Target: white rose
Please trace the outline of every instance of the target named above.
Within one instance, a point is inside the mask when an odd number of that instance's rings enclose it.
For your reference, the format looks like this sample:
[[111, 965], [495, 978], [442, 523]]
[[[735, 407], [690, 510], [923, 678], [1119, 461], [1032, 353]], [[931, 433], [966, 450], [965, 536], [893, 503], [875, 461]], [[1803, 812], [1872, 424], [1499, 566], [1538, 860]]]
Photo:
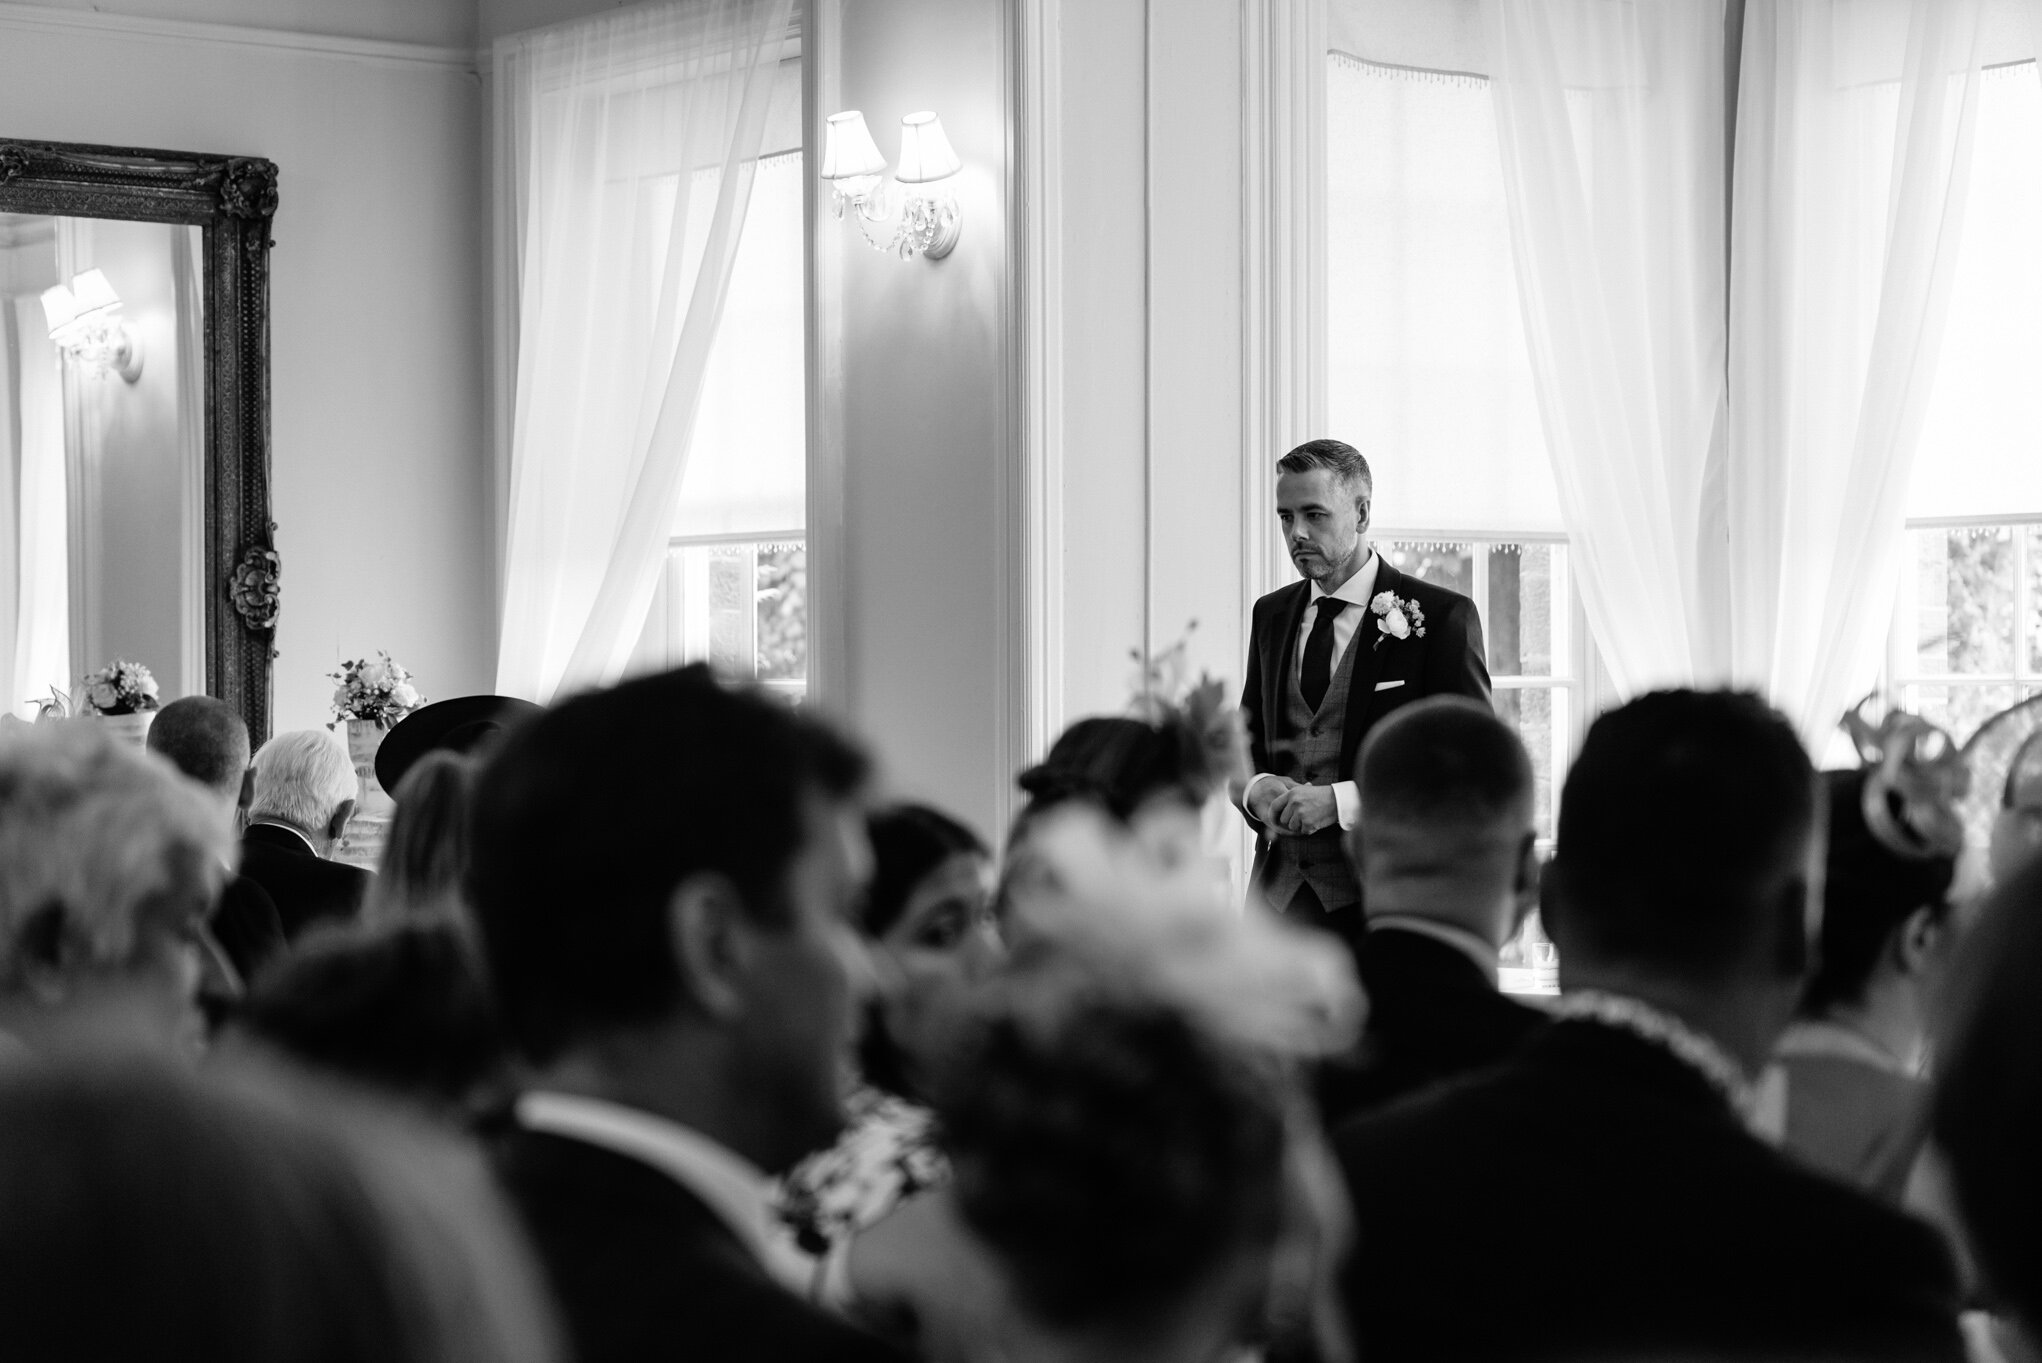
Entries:
[[419, 695], [415, 688], [407, 683], [398, 683], [390, 693], [390, 700], [396, 706], [406, 709], [414, 708], [419, 702]]
[[333, 695], [332, 703], [336, 708], [343, 709], [350, 703], [350, 689], [344, 685], [336, 689]]
[[143, 695], [153, 698], [159, 696], [159, 687], [153, 676], [145, 674], [141, 679], [140, 690]]
[[1409, 638], [1410, 626], [1403, 610], [1392, 607], [1383, 618], [1382, 625], [1385, 631], [1399, 639]]
[[1387, 590], [1377, 594], [1370, 603], [1370, 608], [1379, 615], [1386, 615], [1395, 608], [1395, 594]]
[[94, 707], [103, 711], [109, 710], [119, 702], [119, 696], [115, 687], [111, 682], [101, 681], [94, 684], [91, 689], [90, 699]]
[[362, 685], [371, 689], [381, 686], [388, 678], [388, 669], [382, 662], [367, 662], [361, 669], [359, 679]]

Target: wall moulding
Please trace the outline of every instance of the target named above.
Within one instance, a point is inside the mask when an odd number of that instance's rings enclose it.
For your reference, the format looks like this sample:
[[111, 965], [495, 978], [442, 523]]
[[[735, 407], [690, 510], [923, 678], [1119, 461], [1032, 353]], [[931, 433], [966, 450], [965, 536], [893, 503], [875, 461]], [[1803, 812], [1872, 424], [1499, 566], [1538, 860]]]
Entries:
[[1243, 166], [1246, 189], [1243, 229], [1243, 352], [1246, 359], [1242, 480], [1244, 620], [1255, 598], [1282, 580], [1282, 551], [1272, 532], [1272, 482], [1267, 463], [1304, 440], [1324, 434], [1327, 417], [1325, 352], [1326, 0], [1244, 0], [1242, 11]]
[[150, 18], [106, 12], [63, 9], [17, 3], [0, 3], [0, 31], [85, 35], [102, 38], [112, 36], [158, 42], [213, 47], [252, 48], [386, 65], [435, 67], [471, 73], [479, 70], [483, 55], [477, 49], [336, 36], [248, 26]]

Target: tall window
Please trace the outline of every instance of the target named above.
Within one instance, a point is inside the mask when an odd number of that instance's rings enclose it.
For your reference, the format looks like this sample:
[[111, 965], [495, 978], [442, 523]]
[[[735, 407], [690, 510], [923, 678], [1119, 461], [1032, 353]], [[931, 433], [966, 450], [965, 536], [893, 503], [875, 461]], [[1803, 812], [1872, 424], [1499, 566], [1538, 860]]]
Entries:
[[1981, 83], [1969, 196], [1939, 367], [1924, 426], [1909, 498], [1910, 524], [1888, 654], [1887, 678], [1902, 702], [1965, 739], [1993, 712], [2042, 691], [2042, 383], [2042, 254], [2042, 86], [2032, 62], [1988, 71]]
[[670, 539], [667, 564], [632, 662], [635, 670], [652, 670], [705, 659], [730, 675], [753, 679], [797, 702], [806, 696], [808, 669], [806, 536], [803, 206], [801, 155], [797, 149], [761, 159], [707, 375]]
[[[1519, 306], [1494, 120], [1487, 80], [1465, 74], [1380, 65], [1336, 51], [1328, 57], [1328, 401], [1331, 433], [1365, 451], [1376, 475], [1375, 538], [1386, 559], [1401, 570], [1472, 597], [1481, 615], [1496, 708], [1524, 740], [1534, 766], [1537, 828], [1542, 839], [1552, 837], [1558, 789], [1587, 718], [1586, 680], [1593, 665], [1544, 442]], [[1535, 920], [1505, 954], [1505, 986], [1523, 992], [1551, 992], [1555, 958]]]

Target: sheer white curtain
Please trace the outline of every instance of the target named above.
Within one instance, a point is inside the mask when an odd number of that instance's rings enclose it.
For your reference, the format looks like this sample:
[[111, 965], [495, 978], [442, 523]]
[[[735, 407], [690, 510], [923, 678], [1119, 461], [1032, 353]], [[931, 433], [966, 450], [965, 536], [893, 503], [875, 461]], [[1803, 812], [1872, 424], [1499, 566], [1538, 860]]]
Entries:
[[1870, 683], [1890, 611], [1912, 464], [1934, 375], [1960, 233], [1979, 77], [1982, 0], [1916, 0], [1911, 4], [1848, 4], [1838, 0], [1751, 0], [1746, 13], [1735, 151], [1730, 278], [1729, 583], [1732, 674], [1787, 710], [1819, 753], [1853, 694]]
[[1610, 4], [1607, 0], [1486, 0], [1484, 9], [1491, 87], [1515, 250], [1517, 282], [1549, 456], [1590, 626], [1620, 694], [1719, 677], [1724, 655], [1720, 560], [1704, 552], [1721, 543], [1719, 480], [1725, 409], [1723, 6], [1719, 1], [1655, 5]]
[[497, 689], [537, 700], [616, 679], [631, 656], [661, 570], [711, 350], [773, 101], [794, 0], [694, 0], [628, 11], [505, 39], [496, 48], [497, 107], [511, 145], [518, 321]]

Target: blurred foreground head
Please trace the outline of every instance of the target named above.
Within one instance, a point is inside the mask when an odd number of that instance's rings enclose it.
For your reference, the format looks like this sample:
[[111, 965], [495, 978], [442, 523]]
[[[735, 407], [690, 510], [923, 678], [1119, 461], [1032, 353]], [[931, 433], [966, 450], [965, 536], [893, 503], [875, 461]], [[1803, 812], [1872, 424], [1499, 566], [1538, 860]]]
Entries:
[[2017, 1316], [2031, 1340], [2042, 1339], [2042, 988], [2042, 860], [2033, 860], [1994, 891], [1959, 955], [1949, 1027], [1941, 1033], [1933, 1131], [1950, 1164], [1961, 1215], [1993, 1306]]
[[1591, 726], [1564, 788], [1547, 896], [1563, 959], [1593, 969], [1707, 983], [1770, 975], [1799, 976], [1805, 967], [1811, 891], [1820, 891], [1814, 860], [1820, 808], [1816, 777], [1795, 732], [1783, 717], [1752, 694], [1666, 690], [1641, 697], [1601, 716]]
[[1544, 871], [1543, 918], [1560, 951], [1563, 991], [1594, 987], [1643, 996], [1649, 1001], [1690, 1000], [1751, 1012], [1746, 1036], [1717, 1038], [1763, 1053], [1792, 1012], [1807, 965], [1821, 897], [1821, 791], [1800, 740], [1786, 719], [1753, 694], [1666, 690], [1637, 698], [1595, 720], [1564, 786], [1553, 859]]
[[726, 685], [701, 665], [566, 699], [507, 735], [476, 779], [469, 894], [509, 1036], [538, 1067], [576, 1071], [583, 1092], [593, 1086], [704, 1131], [767, 1170], [782, 1168], [831, 1139], [841, 1121], [840, 1087], [871, 978], [853, 918], [871, 868], [859, 797], [868, 767], [862, 754], [834, 732], [753, 688]]
[[89, 721], [25, 726], [0, 734], [0, 1032], [35, 1050], [104, 1044], [176, 1047], [196, 1041], [199, 1023], [193, 1000], [199, 977], [203, 925], [225, 879], [230, 831], [209, 797], [163, 762], [117, 743]]
[[1281, 1265], [1318, 1262], [1335, 1248], [1340, 1228], [1323, 1220], [1344, 1203], [1297, 1081], [1301, 1063], [1348, 1045], [1359, 1024], [1361, 1001], [1344, 948], [1253, 907], [1240, 912], [1191, 867], [1173, 874], [1121, 830], [1084, 811], [1067, 811], [1038, 830], [1039, 852], [1054, 868], [1013, 904], [1019, 931], [1010, 961], [963, 1006], [935, 1093], [959, 1216], [1000, 1262], [1032, 1327], [1053, 1336], [1168, 1350], [1161, 1356], [1212, 1357], [1265, 1331], [1272, 1316], [1300, 1327], [1313, 1308], [1311, 1273], [1287, 1278]]
[[238, 1363], [543, 1363], [554, 1356], [540, 1287], [498, 1214], [483, 1176], [459, 1153], [340, 1105], [324, 1092], [280, 1091], [131, 1064], [110, 1069], [23, 1066], [0, 1077], [0, 1281], [5, 1283], [6, 1356], [24, 1363], [66, 1359], [179, 1358]]

